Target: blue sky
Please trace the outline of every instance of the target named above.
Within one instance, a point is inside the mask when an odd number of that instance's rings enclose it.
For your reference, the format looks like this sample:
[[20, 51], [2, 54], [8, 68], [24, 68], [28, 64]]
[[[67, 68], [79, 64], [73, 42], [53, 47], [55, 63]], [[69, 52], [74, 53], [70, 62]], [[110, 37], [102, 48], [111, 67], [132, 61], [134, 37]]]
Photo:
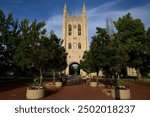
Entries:
[[36, 18], [39, 21], [45, 21], [47, 25], [46, 26], [46, 27], [49, 33], [52, 29], [61, 39], [62, 29], [62, 19], [64, 3], [66, 3], [68, 9], [69, 15], [80, 15], [84, 2], [86, 3], [87, 11], [88, 28], [89, 38], [89, 43], [91, 40], [91, 36], [95, 34], [96, 30], [96, 26], [102, 27], [106, 27], [106, 20], [107, 18], [111, 18], [112, 20], [116, 20], [120, 17], [124, 15], [129, 12], [131, 12], [132, 16], [135, 18], [140, 18], [145, 25], [146, 28], [150, 26], [150, 1], [148, 0], [0, 0], [0, 9], [1, 9], [6, 13], [12, 12], [15, 18], [19, 19], [20, 20], [24, 18], [26, 18], [32, 21]]

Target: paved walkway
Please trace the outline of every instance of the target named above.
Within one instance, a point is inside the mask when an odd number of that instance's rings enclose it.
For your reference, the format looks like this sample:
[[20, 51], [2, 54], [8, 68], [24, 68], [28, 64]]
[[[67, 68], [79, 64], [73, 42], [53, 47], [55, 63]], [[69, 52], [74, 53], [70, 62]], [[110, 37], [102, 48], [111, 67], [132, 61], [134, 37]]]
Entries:
[[[99, 87], [93, 88], [88, 85], [82, 83], [78, 83], [75, 81], [70, 81], [72, 82], [68, 85], [70, 86], [64, 86], [63, 88], [59, 89], [55, 89], [47, 91], [46, 97], [43, 98], [43, 100], [112, 100], [112, 98], [111, 96], [107, 96], [102, 92], [102, 88]], [[18, 84], [14, 85], [9, 85], [5, 87], [1, 87], [0, 90], [0, 99], [3, 100], [25, 100], [26, 98], [26, 92], [27, 86], [22, 84]], [[128, 84], [130, 88], [131, 94], [131, 99], [134, 100], [150, 100], [150, 87], [144, 86], [139, 85], [135, 83], [129, 82]], [[74, 85], [75, 84], [77, 85]]]
[[46, 97], [42, 99], [58, 100], [105, 100], [112, 99], [112, 97], [110, 96], [106, 96], [102, 91], [100, 87], [93, 88], [88, 85], [74, 85], [70, 86], [66, 86], [61, 89], [57, 92], [52, 93], [54, 94], [48, 93], [51, 94]]
[[[106, 96], [102, 91], [100, 88], [100, 87], [93, 88], [87, 85], [83, 84], [79, 85], [75, 85], [67, 86], [62, 87], [64, 88], [52, 90], [47, 91], [47, 95], [43, 99], [43, 100], [47, 99], [45, 100], [104, 100], [113, 99], [109, 96]], [[0, 99], [11, 100], [22, 100], [26, 99], [25, 96], [26, 92], [26, 88], [28, 87], [25, 86], [23, 87], [16, 87], [18, 88], [2, 91], [0, 93]]]

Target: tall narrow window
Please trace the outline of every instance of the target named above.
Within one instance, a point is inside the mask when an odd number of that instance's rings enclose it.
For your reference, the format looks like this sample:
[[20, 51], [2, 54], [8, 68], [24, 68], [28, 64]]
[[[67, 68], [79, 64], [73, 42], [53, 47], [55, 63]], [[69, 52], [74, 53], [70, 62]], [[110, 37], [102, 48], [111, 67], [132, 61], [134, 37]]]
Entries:
[[81, 49], [81, 43], [78, 43], [78, 49]]
[[68, 35], [71, 35], [72, 33], [72, 27], [70, 23], [68, 26]]
[[71, 43], [68, 43], [68, 48], [71, 49], [72, 47]]
[[81, 35], [81, 26], [82, 25], [78, 24], [78, 35]]

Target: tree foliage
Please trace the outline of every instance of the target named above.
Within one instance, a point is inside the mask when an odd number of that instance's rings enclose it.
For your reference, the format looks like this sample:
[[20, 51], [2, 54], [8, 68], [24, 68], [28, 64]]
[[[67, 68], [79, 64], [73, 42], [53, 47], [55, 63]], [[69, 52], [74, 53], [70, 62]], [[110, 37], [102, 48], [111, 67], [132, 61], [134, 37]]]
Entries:
[[82, 59], [81, 61], [80, 59], [80, 66], [82, 70], [83, 68], [83, 72], [84, 71], [89, 74], [89, 73], [94, 72], [93, 68], [92, 67], [92, 60], [91, 56], [92, 58], [91, 53], [90, 51], [85, 51], [83, 56]]
[[143, 51], [143, 56], [141, 70], [142, 74], [147, 75], [148, 72], [149, 74], [150, 70], [150, 45], [149, 47], [150, 43], [150, 26], [146, 31], [146, 38], [145, 36], [146, 39], [144, 45], [144, 51], [143, 49], [144, 53]]
[[67, 54], [64, 47], [61, 46], [61, 39], [59, 39], [52, 31], [49, 38], [49, 44], [48, 49], [50, 53], [48, 54], [50, 54], [49, 58], [50, 56], [48, 63], [49, 61], [48, 65], [52, 71], [53, 73], [53, 82], [57, 81], [56, 80], [55, 77], [56, 71], [61, 72], [67, 67], [67, 63], [66, 58], [67, 60]]
[[24, 68], [29, 67], [29, 68], [34, 67], [40, 72], [40, 79], [41, 77], [40, 83], [42, 82], [44, 70], [48, 68], [53, 69], [57, 71], [62, 71], [66, 66], [66, 55], [65, 50], [60, 44], [59, 45], [60, 41], [55, 34], [51, 34], [49, 38], [45, 36], [46, 30], [44, 29], [45, 23], [46, 22], [39, 22], [38, 24], [36, 20], [29, 25], [29, 21], [25, 19], [21, 23], [22, 40], [18, 47], [15, 54], [14, 59], [17, 65], [18, 65], [24, 69]]
[[[46, 36], [46, 28], [44, 30], [45, 22], [37, 22], [36, 19], [32, 22], [26, 19], [24, 19], [20, 22], [14, 19], [12, 13], [5, 15], [1, 9], [0, 11], [0, 72], [0, 76], [4, 75], [7, 71], [14, 71], [21, 68], [25, 70], [29, 68], [34, 67], [40, 71], [41, 78], [45, 69], [50, 68], [54, 73], [57, 71], [61, 72], [63, 70], [67, 67], [67, 63], [66, 58], [67, 58], [67, 54], [65, 50], [61, 45], [61, 41], [52, 31], [49, 37]], [[119, 18], [118, 20], [114, 22], [117, 32], [113, 35], [113, 39], [109, 36], [107, 31], [103, 28], [97, 27], [97, 33], [92, 37], [92, 41], [90, 46], [90, 50], [85, 52], [83, 57], [80, 63], [82, 69], [88, 73], [94, 72], [98, 73], [101, 69], [106, 76], [113, 76], [117, 73], [121, 75], [123, 71], [127, 66], [132, 67], [137, 69], [138, 73], [138, 77], [140, 78], [140, 72], [144, 73], [148, 73], [150, 69], [150, 27], [146, 31], [144, 25], [140, 19], [133, 19], [130, 13], [124, 16]]]
[[13, 70], [14, 65], [13, 58], [15, 51], [20, 41], [19, 34], [20, 33], [19, 26], [19, 22], [18, 20], [14, 20], [13, 17], [12, 13], [10, 13], [7, 15], [6, 16], [2, 10], [0, 10], [0, 69], [1, 73], [0, 75], [4, 75], [6, 72], [11, 70], [12, 68]]
[[[81, 62], [81, 68], [85, 68], [86, 69], [82, 69], [89, 72], [96, 72], [98, 76], [99, 71], [104, 69], [102, 68], [104, 68], [109, 65], [108, 59], [108, 55], [109, 47], [108, 49], [110, 38], [105, 29], [101, 28], [98, 27], [97, 30], [96, 35], [92, 37], [92, 41], [90, 47], [90, 49], [87, 53], [86, 51], [84, 57], [83, 55], [83, 60]], [[87, 67], [89, 66], [89, 68], [86, 68]]]
[[132, 18], [130, 13], [128, 13], [128, 14], [119, 19], [115, 22], [115, 26], [118, 31], [117, 35], [118, 35], [119, 38], [118, 38], [121, 43], [119, 44], [123, 45], [124, 48], [128, 48], [125, 50], [127, 51], [128, 59], [127, 64], [129, 67], [136, 68], [138, 72], [138, 77], [140, 78], [139, 72], [141, 67], [143, 66], [143, 57], [145, 52], [144, 52], [146, 48], [145, 47], [145, 40], [146, 42], [145, 35], [145, 30], [144, 25], [141, 21], [140, 19], [134, 19]]
[[150, 27], [146, 32], [144, 26], [140, 19], [133, 19], [130, 13], [128, 13], [128, 14], [120, 18], [116, 21], [114, 23], [115, 26], [117, 31], [113, 36], [111, 39], [105, 29], [101, 28], [97, 28], [97, 30], [96, 35], [92, 37], [92, 41], [90, 46], [90, 50], [84, 54], [84, 55], [81, 62], [81, 67], [84, 71], [93, 72], [93, 71], [98, 73], [99, 70], [102, 69], [106, 76], [115, 76], [117, 72], [118, 75], [125, 74], [124, 70], [125, 71], [126, 67], [130, 67], [138, 69], [137, 70], [138, 78], [140, 78], [140, 72], [141, 70], [146, 71], [145, 69], [149, 70], [150, 62], [150, 50], [149, 46], [150, 42]]
[[14, 20], [13, 17], [12, 13], [8, 14], [8, 16], [5, 15], [1, 9], [0, 12], [0, 69], [2, 74], [5, 68], [5, 73], [9, 68], [12, 72], [14, 68], [16, 69], [20, 69], [24, 70], [29, 69], [34, 67], [35, 68], [39, 71], [41, 79], [40, 82], [42, 81], [43, 75], [44, 70], [48, 69], [54, 69], [57, 71], [61, 71], [65, 69], [67, 65], [66, 59], [67, 55], [66, 51], [65, 51], [64, 47], [61, 46], [61, 39], [60, 39], [53, 33], [50, 34], [50, 38], [46, 36], [45, 22], [44, 21], [40, 22], [37, 22], [36, 19], [32, 22], [26, 19], [21, 20], [23, 21]]

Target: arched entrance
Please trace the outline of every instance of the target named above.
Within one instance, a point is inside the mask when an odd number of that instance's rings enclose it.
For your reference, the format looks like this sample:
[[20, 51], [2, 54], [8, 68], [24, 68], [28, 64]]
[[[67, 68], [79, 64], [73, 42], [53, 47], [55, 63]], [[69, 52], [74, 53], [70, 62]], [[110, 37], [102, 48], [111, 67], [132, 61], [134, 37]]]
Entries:
[[75, 63], [71, 63], [69, 66], [69, 75], [74, 75], [79, 76], [80, 74], [80, 65], [78, 63], [74, 62]]

